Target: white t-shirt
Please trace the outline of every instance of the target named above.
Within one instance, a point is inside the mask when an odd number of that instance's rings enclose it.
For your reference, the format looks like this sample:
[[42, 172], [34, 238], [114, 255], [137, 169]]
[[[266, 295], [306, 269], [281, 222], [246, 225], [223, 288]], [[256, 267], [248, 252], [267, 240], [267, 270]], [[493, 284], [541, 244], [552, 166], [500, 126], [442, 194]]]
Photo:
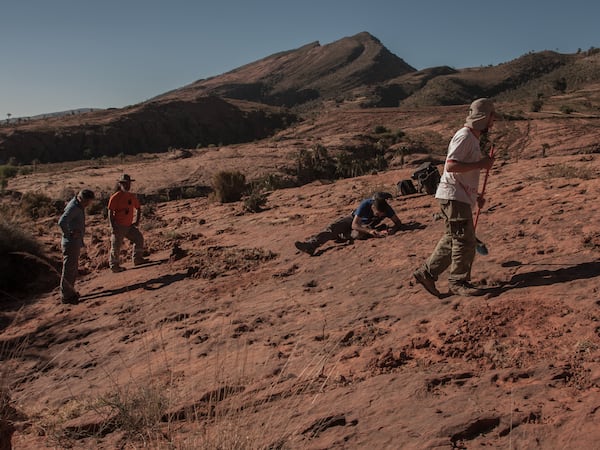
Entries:
[[[454, 200], [469, 204], [472, 208], [476, 203], [479, 185], [479, 178], [480, 170], [474, 170], [462, 173], [449, 173], [445, 167], [435, 196], [438, 199]], [[451, 160], [468, 163], [475, 162], [481, 160], [482, 154], [480, 149], [479, 140], [467, 127], [463, 127], [455, 133], [448, 147], [448, 152], [446, 161]]]

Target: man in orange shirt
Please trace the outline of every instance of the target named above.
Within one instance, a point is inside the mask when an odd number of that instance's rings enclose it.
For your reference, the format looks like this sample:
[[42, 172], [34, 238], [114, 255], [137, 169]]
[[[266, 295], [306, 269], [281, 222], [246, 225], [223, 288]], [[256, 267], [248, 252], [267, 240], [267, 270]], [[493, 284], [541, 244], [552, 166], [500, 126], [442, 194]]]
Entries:
[[136, 195], [130, 192], [131, 182], [135, 181], [127, 174], [123, 174], [118, 181], [118, 189], [110, 198], [108, 204], [108, 213], [111, 230], [111, 238], [110, 267], [112, 271], [116, 273], [125, 270], [120, 264], [120, 252], [124, 237], [133, 243], [133, 264], [135, 266], [149, 262], [149, 260], [143, 257], [144, 249], [144, 240], [143, 236], [137, 227], [141, 216], [141, 206]]

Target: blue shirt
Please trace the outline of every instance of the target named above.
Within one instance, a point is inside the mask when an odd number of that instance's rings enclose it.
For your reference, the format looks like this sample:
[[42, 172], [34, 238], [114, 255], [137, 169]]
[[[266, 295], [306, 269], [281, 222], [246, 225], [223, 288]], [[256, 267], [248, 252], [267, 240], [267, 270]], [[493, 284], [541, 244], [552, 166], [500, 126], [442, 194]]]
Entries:
[[62, 231], [62, 245], [77, 245], [80, 247], [84, 247], [84, 243], [83, 239], [85, 232], [85, 213], [84, 209], [75, 196], [66, 206], [64, 211], [58, 222], [58, 224]]
[[[371, 197], [362, 201], [358, 207], [353, 213], [353, 216], [359, 216], [363, 225], [368, 225], [372, 227], [376, 226], [382, 221], [384, 217], [379, 217], [375, 216], [372, 206], [374, 201]], [[385, 218], [392, 218], [395, 214], [394, 210], [388, 204], [385, 213]]]

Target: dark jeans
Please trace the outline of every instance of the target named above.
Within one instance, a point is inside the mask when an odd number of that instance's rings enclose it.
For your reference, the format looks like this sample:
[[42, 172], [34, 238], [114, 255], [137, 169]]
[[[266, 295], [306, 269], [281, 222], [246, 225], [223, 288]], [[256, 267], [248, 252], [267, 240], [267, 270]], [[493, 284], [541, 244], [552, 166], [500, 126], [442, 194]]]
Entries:
[[352, 230], [352, 224], [354, 216], [350, 215], [341, 218], [332, 223], [322, 231], [308, 239], [307, 242], [315, 246], [315, 248], [318, 247], [331, 240], [337, 240], [362, 239], [366, 239], [370, 237], [369, 234], [356, 231], [357, 230]]

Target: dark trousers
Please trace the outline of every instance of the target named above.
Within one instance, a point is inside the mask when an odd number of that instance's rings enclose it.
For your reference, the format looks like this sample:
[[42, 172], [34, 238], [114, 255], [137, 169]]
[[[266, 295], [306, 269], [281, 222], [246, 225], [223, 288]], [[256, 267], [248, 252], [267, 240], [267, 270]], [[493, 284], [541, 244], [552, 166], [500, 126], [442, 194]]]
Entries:
[[77, 294], [74, 287], [78, 272], [78, 265], [81, 248], [78, 243], [67, 243], [62, 245], [63, 259], [63, 264], [61, 276], [60, 289], [62, 299], [67, 299]]
[[370, 235], [366, 233], [359, 232], [355, 230], [352, 230], [352, 224], [354, 216], [350, 215], [341, 218], [333, 222], [320, 232], [308, 239], [307, 242], [315, 246], [315, 248], [318, 247], [331, 240], [367, 239]]
[[123, 242], [126, 237], [133, 245], [133, 254], [132, 258], [134, 263], [143, 259], [144, 247], [144, 240], [143, 236], [137, 227], [133, 225], [127, 226], [116, 225], [112, 230], [111, 239], [110, 267], [115, 267], [120, 265], [120, 253]]

